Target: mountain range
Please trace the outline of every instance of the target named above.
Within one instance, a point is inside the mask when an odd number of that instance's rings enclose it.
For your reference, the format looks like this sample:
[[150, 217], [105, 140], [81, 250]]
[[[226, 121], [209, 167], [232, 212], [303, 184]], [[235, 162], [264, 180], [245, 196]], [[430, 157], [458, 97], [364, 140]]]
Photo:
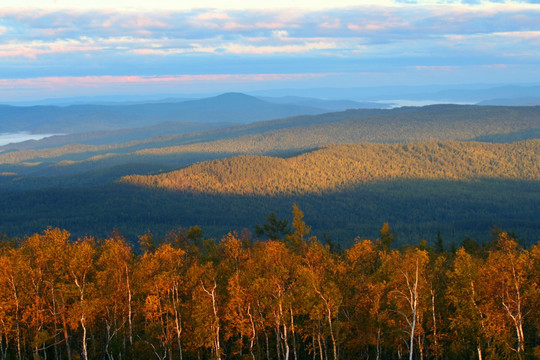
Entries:
[[113, 130], [129, 128], [150, 126], [165, 122], [202, 123], [245, 123], [304, 114], [318, 114], [327, 110], [292, 104], [273, 104], [247, 95], [236, 93], [229, 93], [210, 98], [166, 103], [152, 103], [121, 105], [72, 105], [64, 107], [58, 106], [34, 106], [28, 107], [0, 106], [0, 132], [10, 132], [27, 131], [35, 133], [65, 133], [69, 134], [105, 130]]

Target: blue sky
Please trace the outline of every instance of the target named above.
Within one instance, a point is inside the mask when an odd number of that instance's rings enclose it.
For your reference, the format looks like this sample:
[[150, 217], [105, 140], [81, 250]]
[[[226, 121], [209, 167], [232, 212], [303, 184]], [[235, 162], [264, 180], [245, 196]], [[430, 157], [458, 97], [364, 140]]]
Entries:
[[179, 94], [203, 92], [242, 91], [277, 88], [344, 87], [391, 85], [536, 83], [540, 82], [540, 1], [457, 1], [445, 0], [394, 1], [390, 0], [368, 1], [337, 0], [331, 1], [277, 0], [271, 2], [202, 0], [196, 1], [100, 0], [86, 1], [64, 0], [2, 0], [0, 7], [0, 102], [71, 96], [119, 94]]

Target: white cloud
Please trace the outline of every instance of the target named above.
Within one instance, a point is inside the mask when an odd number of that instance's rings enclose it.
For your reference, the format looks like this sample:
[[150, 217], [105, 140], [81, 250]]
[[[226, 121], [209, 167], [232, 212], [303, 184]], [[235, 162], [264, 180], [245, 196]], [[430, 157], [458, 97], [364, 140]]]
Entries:
[[103, 50], [104, 47], [91, 41], [84, 41], [72, 39], [60, 40], [52, 42], [34, 41], [23, 43], [16, 43], [0, 44], [0, 58], [14, 58], [14, 57], [35, 59], [42, 55], [53, 54], [60, 54], [86, 52]]
[[297, 8], [316, 10], [350, 7], [367, 6], [387, 7], [436, 6], [455, 6], [490, 7], [495, 8], [503, 6], [524, 7], [539, 7], [533, 0], [508, 0], [504, 1], [494, 0], [448, 0], [444, 2], [440, 0], [422, 0], [414, 1], [392, 0], [334, 0], [330, 2], [326, 0], [275, 0], [271, 2], [246, 0], [201, 0], [193, 1], [163, 0], [158, 1], [138, 0], [95, 0], [91, 1], [83, 0], [2, 0], [2, 7], [29, 7], [47, 9], [114, 9], [147, 10], [180, 10], [203, 9], [234, 9], [238, 10], [253, 9], [274, 9]]

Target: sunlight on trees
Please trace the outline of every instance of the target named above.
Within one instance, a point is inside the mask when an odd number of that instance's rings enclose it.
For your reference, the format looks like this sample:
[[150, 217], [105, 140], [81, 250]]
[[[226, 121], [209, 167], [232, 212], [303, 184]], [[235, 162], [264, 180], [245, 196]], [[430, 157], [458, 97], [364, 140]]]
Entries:
[[228, 233], [219, 241], [205, 238], [201, 228], [194, 227], [186, 233], [180, 228], [163, 239], [156, 239], [148, 232], [140, 237], [145, 245], [138, 254], [118, 233], [100, 241], [89, 237], [75, 240], [64, 230], [49, 228], [11, 245], [0, 247], [0, 359], [50, 358], [55, 359], [242, 359], [315, 360], [409, 358], [414, 359], [472, 358], [485, 359], [513, 358], [528, 359], [539, 354], [540, 244], [524, 250], [509, 233], [499, 232], [494, 243], [471, 252], [462, 246], [455, 252], [411, 246], [395, 249], [390, 248], [395, 236], [387, 222], [381, 228], [381, 238], [376, 241], [357, 239], [353, 246], [343, 251], [336, 251], [311, 236], [301, 210], [295, 205], [292, 212], [292, 230], [283, 239], [253, 240], [246, 234]]

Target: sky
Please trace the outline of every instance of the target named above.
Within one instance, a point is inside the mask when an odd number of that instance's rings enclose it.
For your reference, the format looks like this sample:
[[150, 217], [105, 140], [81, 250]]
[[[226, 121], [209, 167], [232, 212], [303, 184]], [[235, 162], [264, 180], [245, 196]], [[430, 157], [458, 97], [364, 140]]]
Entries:
[[125, 94], [184, 94], [288, 88], [335, 87], [359, 87], [401, 85], [453, 84], [527, 84], [540, 82], [540, 0], [507, 1], [503, 0], [400, 0], [357, 1], [349, 0], [275, 0], [271, 1], [215, 0], [90, 0], [0, 0], [0, 102], [25, 101], [47, 98]]

